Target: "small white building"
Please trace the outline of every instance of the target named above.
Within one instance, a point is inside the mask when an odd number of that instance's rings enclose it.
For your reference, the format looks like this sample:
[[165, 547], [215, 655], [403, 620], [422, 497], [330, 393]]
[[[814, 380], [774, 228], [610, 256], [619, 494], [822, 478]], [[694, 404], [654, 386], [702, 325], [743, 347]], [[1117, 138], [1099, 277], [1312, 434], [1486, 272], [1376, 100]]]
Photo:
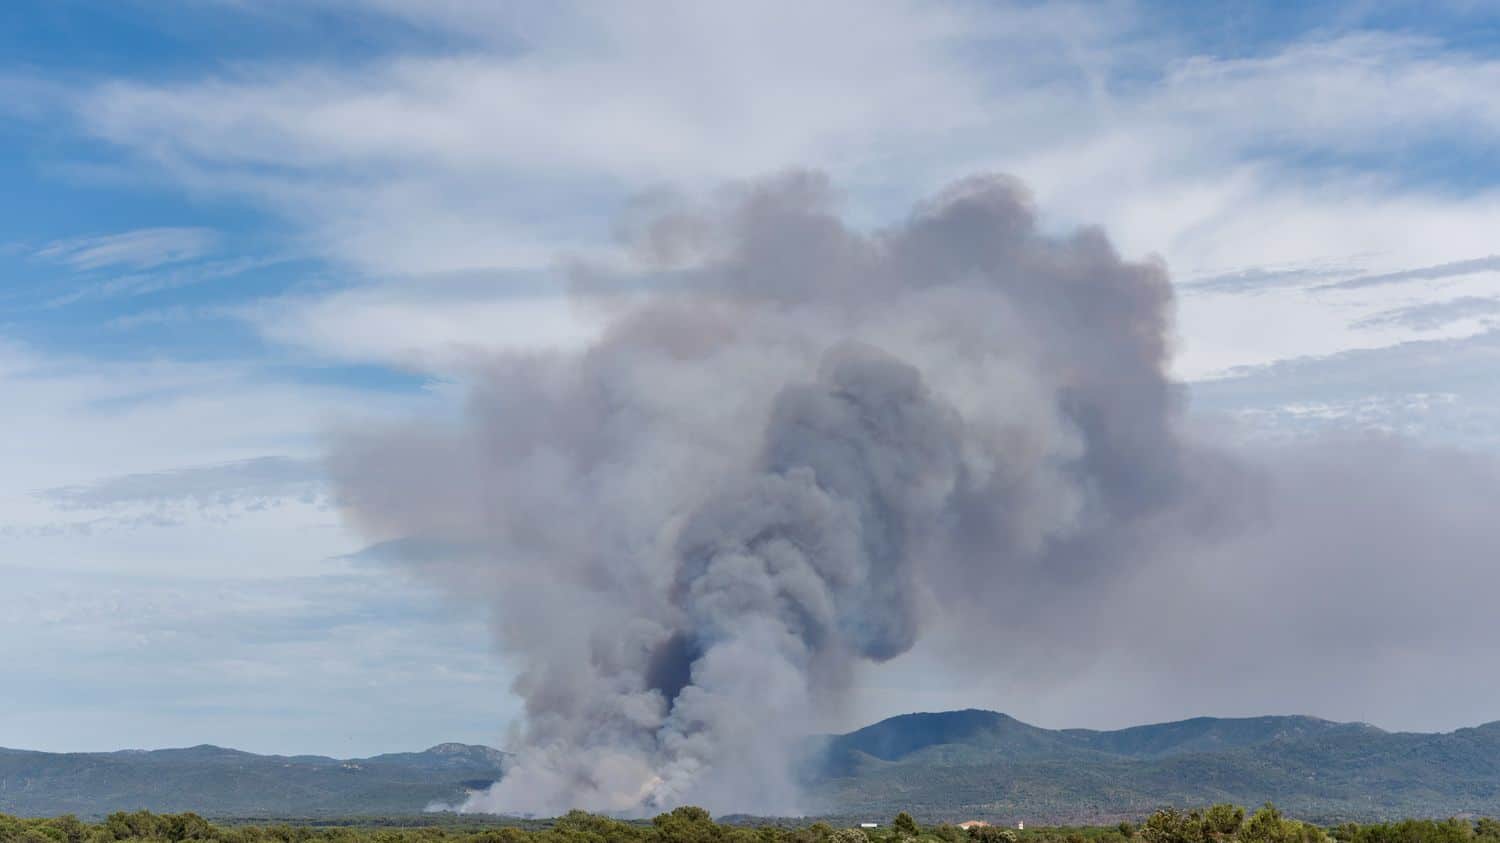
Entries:
[[879, 823], [873, 822], [860, 822], [860, 828], [865, 829], [871, 829], [879, 827]]
[[1024, 830], [1025, 826], [1023, 821], [1017, 821], [1017, 830]]

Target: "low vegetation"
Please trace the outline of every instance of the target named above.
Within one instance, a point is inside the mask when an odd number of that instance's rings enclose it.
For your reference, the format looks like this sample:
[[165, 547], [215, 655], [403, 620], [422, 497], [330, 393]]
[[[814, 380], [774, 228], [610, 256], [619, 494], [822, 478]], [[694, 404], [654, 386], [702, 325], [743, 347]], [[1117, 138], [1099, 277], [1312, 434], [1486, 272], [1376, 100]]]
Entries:
[[1330, 829], [1286, 817], [1270, 804], [1250, 814], [1238, 806], [1218, 805], [1202, 811], [1159, 810], [1140, 823], [1122, 822], [1111, 826], [1049, 827], [1020, 830], [982, 824], [966, 829], [950, 823], [921, 826], [905, 811], [875, 828], [837, 828], [827, 823], [751, 826], [715, 822], [703, 809], [685, 806], [647, 821], [625, 821], [579, 812], [547, 821], [527, 821], [504, 825], [342, 826], [215, 824], [195, 814], [116, 813], [97, 823], [84, 822], [70, 815], [52, 818], [21, 818], [0, 814], [0, 843], [339, 843], [1500, 843], [1500, 822], [1490, 819], [1409, 820], [1375, 824], [1346, 823]]

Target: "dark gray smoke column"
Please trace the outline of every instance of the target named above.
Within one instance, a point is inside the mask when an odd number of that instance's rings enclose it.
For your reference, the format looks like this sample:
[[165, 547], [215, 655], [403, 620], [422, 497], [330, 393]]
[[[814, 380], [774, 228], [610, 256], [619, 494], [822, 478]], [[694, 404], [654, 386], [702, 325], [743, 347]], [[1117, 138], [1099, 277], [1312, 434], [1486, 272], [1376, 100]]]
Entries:
[[576, 353], [488, 361], [465, 422], [448, 428], [347, 433], [339, 438], [331, 467], [350, 515], [376, 539], [415, 537], [450, 550], [412, 565], [455, 590], [490, 602], [502, 647], [523, 669], [515, 687], [527, 706], [514, 769], [473, 807], [551, 814], [571, 808], [648, 812], [688, 801], [724, 811], [793, 812], [801, 807], [788, 773], [799, 743], [820, 716], [840, 705], [859, 662], [888, 660], [912, 647], [932, 610], [983, 613], [986, 594], [1086, 587], [1129, 559], [1149, 524], [1174, 515], [1203, 463], [1179, 440], [1172, 392], [1165, 377], [1172, 298], [1162, 266], [1122, 261], [1097, 229], [1056, 238], [1039, 234], [1026, 194], [1010, 179], [982, 176], [952, 186], [894, 229], [871, 235], [851, 231], [834, 214], [822, 179], [800, 173], [741, 189], [708, 207], [675, 208], [636, 226], [635, 259], [669, 279], [670, 292], [628, 299], [597, 343]]

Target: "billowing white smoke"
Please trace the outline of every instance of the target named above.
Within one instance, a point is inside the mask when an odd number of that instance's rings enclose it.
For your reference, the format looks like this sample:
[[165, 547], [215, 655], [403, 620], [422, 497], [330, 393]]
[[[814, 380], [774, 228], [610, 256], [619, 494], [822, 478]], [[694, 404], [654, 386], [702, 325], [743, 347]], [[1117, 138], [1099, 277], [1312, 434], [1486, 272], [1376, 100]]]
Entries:
[[[997, 607], [1049, 602], [1109, 583], [1168, 536], [1204, 536], [1239, 518], [1244, 477], [1226, 461], [1185, 442], [1167, 376], [1172, 294], [1163, 266], [1123, 261], [1097, 229], [1056, 237], [1040, 233], [1025, 193], [1009, 179], [982, 176], [953, 185], [892, 230], [860, 234], [839, 221], [821, 178], [797, 173], [734, 191], [712, 206], [669, 209], [636, 227], [634, 255], [658, 292], [608, 296], [616, 309], [602, 338], [581, 351], [488, 359], [462, 423], [340, 434], [330, 461], [341, 499], [373, 540], [407, 538], [412, 570], [492, 606], [500, 646], [522, 669], [515, 688], [526, 704], [512, 769], [470, 807], [554, 815], [574, 807], [631, 814], [692, 802], [716, 810], [791, 813], [803, 808], [791, 770], [808, 733], [844, 702], [857, 666], [906, 653], [929, 624], [935, 607], [998, 635]], [[596, 295], [610, 282], [593, 270], [587, 284]]]
[[455, 588], [491, 598], [502, 645], [525, 669], [515, 687], [527, 704], [514, 767], [476, 806], [552, 814], [572, 807], [627, 812], [693, 802], [716, 808], [787, 813], [800, 807], [789, 767], [818, 716], [841, 702], [857, 661], [890, 659], [912, 647], [934, 595], [958, 600], [968, 578], [1023, 581], [1042, 568], [1092, 568], [1102, 546], [1121, 553], [1131, 527], [1177, 501], [1189, 474], [1166, 378], [1171, 293], [1161, 265], [1123, 262], [1096, 229], [1057, 239], [1039, 234], [1026, 196], [1012, 180], [984, 176], [955, 185], [893, 230], [870, 235], [852, 232], [833, 214], [822, 179], [799, 173], [745, 189], [712, 208], [676, 208], [641, 226], [637, 257], [662, 273], [664, 292], [630, 300], [597, 344], [575, 353], [490, 360], [466, 426], [343, 436], [331, 464], [350, 513], [377, 538], [419, 536], [450, 551], [424, 566]]

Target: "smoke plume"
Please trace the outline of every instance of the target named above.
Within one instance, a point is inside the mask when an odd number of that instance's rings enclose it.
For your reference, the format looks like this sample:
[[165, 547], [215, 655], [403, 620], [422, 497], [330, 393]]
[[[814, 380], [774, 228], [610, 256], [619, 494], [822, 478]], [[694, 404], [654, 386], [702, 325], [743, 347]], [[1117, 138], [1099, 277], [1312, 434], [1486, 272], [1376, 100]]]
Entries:
[[464, 420], [339, 434], [330, 461], [341, 501], [372, 540], [406, 539], [426, 552], [404, 554], [412, 571], [491, 607], [500, 648], [520, 669], [514, 688], [526, 705], [508, 775], [469, 807], [553, 815], [572, 808], [640, 814], [691, 802], [716, 810], [790, 814], [805, 809], [791, 772], [807, 735], [842, 709], [861, 666], [900, 657], [937, 624], [960, 629], [994, 661], [1058, 630], [1033, 619], [1029, 634], [1009, 618], [1022, 606], [1036, 619], [1084, 594], [1130, 593], [1147, 564], [1171, 571], [1201, 546], [1263, 552], [1282, 532], [1258, 545], [1240, 540], [1268, 517], [1265, 474], [1188, 434], [1178, 392], [1169, 378], [1173, 293], [1162, 264], [1123, 260], [1097, 228], [1056, 235], [1041, 231], [1025, 191], [1006, 177], [976, 177], [954, 184], [887, 231], [859, 232], [839, 220], [829, 188], [818, 175], [793, 174], [729, 190], [706, 204], [660, 207], [628, 224], [632, 284], [593, 266], [577, 269], [581, 306], [610, 307], [607, 330], [579, 351], [503, 356], [481, 362]]

